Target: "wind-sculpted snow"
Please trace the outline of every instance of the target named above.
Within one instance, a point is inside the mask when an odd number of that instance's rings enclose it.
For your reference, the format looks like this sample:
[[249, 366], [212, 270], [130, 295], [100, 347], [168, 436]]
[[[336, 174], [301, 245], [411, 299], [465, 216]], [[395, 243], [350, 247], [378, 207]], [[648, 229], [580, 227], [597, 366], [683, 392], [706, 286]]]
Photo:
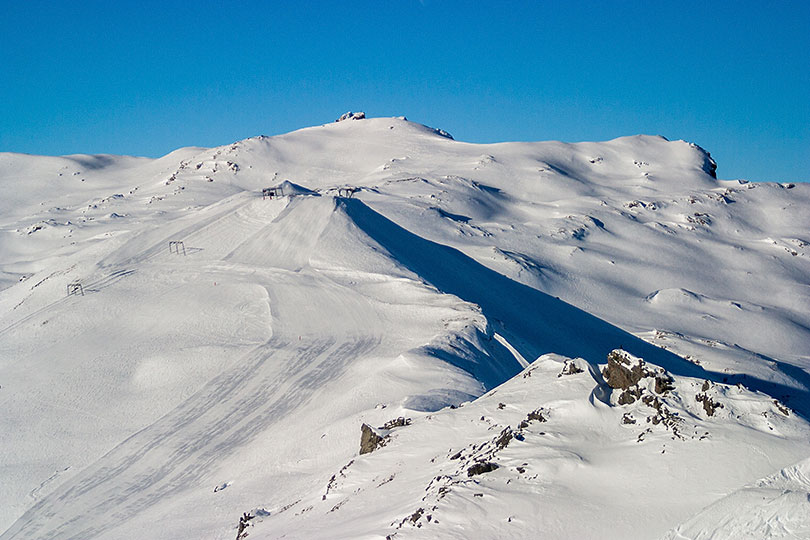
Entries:
[[797, 540], [810, 537], [810, 518], [807, 507], [810, 502], [810, 458], [798, 463], [732, 493], [704, 509], [696, 516], [666, 534], [662, 540], [752, 540], [765, 538]]
[[[805, 184], [762, 184], [717, 180], [711, 155], [691, 143], [641, 135], [600, 143], [462, 143], [402, 118], [362, 118], [211, 148], [183, 148], [157, 160], [112, 156], [0, 156], [0, 268], [0, 484], [1, 539], [234, 538], [240, 530], [255, 538], [655, 538], [727, 538], [751, 529], [764, 539], [807, 529], [800, 502], [810, 426], [810, 293], [805, 284], [810, 271], [810, 191]], [[361, 427], [374, 431], [379, 448], [359, 457]], [[262, 197], [268, 187], [281, 187], [282, 196]]]

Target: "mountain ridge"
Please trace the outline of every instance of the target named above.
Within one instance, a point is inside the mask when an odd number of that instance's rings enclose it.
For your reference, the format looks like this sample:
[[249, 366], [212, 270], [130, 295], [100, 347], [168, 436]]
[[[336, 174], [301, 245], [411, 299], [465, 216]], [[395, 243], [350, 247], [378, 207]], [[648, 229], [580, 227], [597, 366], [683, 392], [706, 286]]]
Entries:
[[[8, 486], [0, 501], [0, 528], [5, 538], [233, 537], [244, 511], [251, 537], [426, 537], [485, 536], [506, 519], [512, 536], [531, 537], [539, 528], [555, 539], [606, 528], [603, 520], [616, 519], [615, 538], [659, 537], [724, 496], [807, 457], [810, 322], [808, 186], [716, 180], [710, 154], [695, 144], [639, 135], [600, 143], [462, 143], [397, 117], [344, 121], [207, 149], [188, 147], [156, 159], [106, 156], [99, 160], [0, 155], [0, 186], [12, 195], [0, 203], [0, 394], [7, 411], [1, 443], [10, 451], [0, 470]], [[621, 350], [644, 361], [646, 375], [625, 389], [609, 386], [607, 356]], [[508, 428], [513, 441], [490, 455], [468, 450], [467, 468], [480, 458], [498, 467], [477, 476], [457, 468], [455, 439], [490, 449]], [[380, 427], [401, 416], [412, 423], [384, 430], [388, 443], [368, 456], [356, 455], [361, 423]], [[429, 471], [451, 478], [428, 489], [434, 499], [442, 485], [455, 494], [433, 500], [434, 511], [414, 499]], [[611, 502], [617, 513], [582, 519], [575, 500]], [[624, 505], [609, 482], [619, 478], [633, 494]], [[548, 421], [519, 428], [520, 419], [539, 409]], [[562, 491], [569, 506], [556, 504], [553, 516], [541, 509]], [[634, 470], [634, 460], [661, 483], [656, 489]], [[262, 188], [301, 186], [267, 200]], [[685, 473], [701, 455], [703, 477]], [[481, 515], [463, 525], [473, 507]], [[521, 512], [501, 515], [511, 504]]]

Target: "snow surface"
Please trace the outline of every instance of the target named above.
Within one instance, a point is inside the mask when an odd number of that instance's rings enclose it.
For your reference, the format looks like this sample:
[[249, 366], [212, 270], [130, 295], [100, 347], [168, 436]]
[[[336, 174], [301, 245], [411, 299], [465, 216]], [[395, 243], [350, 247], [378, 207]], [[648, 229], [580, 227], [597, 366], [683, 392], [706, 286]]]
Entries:
[[[807, 473], [810, 389], [810, 189], [804, 184], [756, 184], [714, 179], [715, 163], [703, 149], [687, 142], [640, 135], [599, 143], [511, 143], [480, 145], [454, 141], [446, 133], [398, 117], [330, 123], [275, 137], [256, 137], [214, 149], [184, 148], [158, 159], [82, 155], [59, 157], [0, 154], [0, 527], [2, 538], [234, 538], [245, 511], [250, 538], [805, 538], [810, 528]], [[633, 404], [601, 374], [614, 348], [634, 363], [643, 358], [651, 375], [639, 380]], [[386, 445], [359, 457], [360, 424], [378, 427]], [[282, 185], [286, 196], [262, 200], [262, 188]], [[479, 461], [498, 468], [469, 477], [468, 470]], [[402, 416], [408, 425], [384, 426]], [[670, 382], [662, 392], [654, 376]]]

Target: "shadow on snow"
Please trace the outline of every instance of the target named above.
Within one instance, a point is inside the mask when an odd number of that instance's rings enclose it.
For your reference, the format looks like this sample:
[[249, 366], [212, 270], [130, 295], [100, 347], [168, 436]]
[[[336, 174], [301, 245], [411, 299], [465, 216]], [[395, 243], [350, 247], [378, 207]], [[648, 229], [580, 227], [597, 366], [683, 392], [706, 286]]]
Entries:
[[[372, 209], [359, 199], [340, 199], [338, 203], [360, 228], [401, 263], [441, 291], [478, 305], [499, 334], [503, 335], [527, 360], [531, 361], [546, 353], [555, 353], [571, 357], [581, 357], [593, 364], [605, 362], [607, 354], [613, 349], [621, 348], [665, 369], [675, 375], [692, 377], [730, 384], [742, 383], [751, 390], [760, 391], [787, 403], [806, 419], [810, 410], [810, 375], [800, 368], [771, 359], [786, 374], [795, 379], [801, 387], [794, 387], [753, 377], [708, 371], [671, 352], [644, 341], [609, 323], [559, 299], [513, 280], [486, 267], [458, 250], [423, 238], [408, 231]], [[521, 370], [516, 363], [506, 374], [503, 369], [487, 370], [487, 375], [503, 379], [481, 381], [487, 386], [500, 384]], [[463, 364], [457, 367], [469, 369]]]

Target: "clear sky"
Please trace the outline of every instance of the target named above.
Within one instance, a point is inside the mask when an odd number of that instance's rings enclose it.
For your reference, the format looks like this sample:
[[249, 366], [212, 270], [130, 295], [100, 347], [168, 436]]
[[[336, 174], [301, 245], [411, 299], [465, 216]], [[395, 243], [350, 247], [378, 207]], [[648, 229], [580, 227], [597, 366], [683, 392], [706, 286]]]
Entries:
[[696, 142], [711, 152], [719, 164], [719, 177], [775, 181], [810, 180], [810, 1], [731, 1], [457, 2], [437, 0], [285, 2], [233, 1], [59, 1], [0, 0], [0, 150], [41, 154], [104, 153], [158, 156], [185, 145], [216, 146], [259, 134], [272, 135], [331, 121], [347, 110], [363, 110], [370, 116], [406, 115], [410, 119], [449, 131], [456, 139], [473, 142], [525, 140], [604, 140], [643, 132]]

